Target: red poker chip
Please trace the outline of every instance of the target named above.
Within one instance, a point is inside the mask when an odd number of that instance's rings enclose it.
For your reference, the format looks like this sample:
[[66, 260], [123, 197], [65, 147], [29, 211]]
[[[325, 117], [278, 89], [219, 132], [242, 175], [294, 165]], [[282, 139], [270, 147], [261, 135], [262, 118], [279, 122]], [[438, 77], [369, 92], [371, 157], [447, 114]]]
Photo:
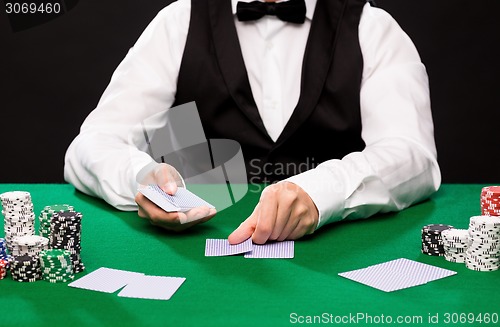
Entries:
[[500, 212], [496, 211], [488, 210], [483, 210], [482, 213], [484, 213], [483, 216], [496, 216], [500, 214]]
[[[481, 212], [483, 213], [496, 214], [500, 214], [500, 211], [496, 210], [488, 209], [482, 209]], [[490, 216], [486, 214], [485, 214], [481, 214], [484, 216]]]
[[499, 212], [500, 212], [500, 210], [498, 209], [493, 208], [489, 207], [483, 207], [482, 210], [484, 211]]
[[482, 191], [488, 191], [493, 192], [500, 193], [500, 186], [487, 186], [482, 188]]

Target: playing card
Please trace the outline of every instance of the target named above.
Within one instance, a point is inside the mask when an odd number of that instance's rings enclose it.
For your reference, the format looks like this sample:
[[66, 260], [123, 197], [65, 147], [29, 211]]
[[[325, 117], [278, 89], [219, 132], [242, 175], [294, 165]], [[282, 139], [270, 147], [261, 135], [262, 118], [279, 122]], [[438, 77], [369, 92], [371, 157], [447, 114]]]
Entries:
[[253, 247], [251, 237], [245, 241], [239, 244], [234, 245], [230, 245], [227, 239], [207, 239], [206, 241], [205, 256], [225, 256], [239, 254], [251, 251]]
[[78, 288], [109, 293], [113, 293], [144, 274], [140, 273], [132, 272], [102, 267], [86, 275], [81, 278], [70, 283], [68, 286]]
[[138, 189], [139, 193], [140, 192], [147, 198], [165, 211], [168, 212], [173, 212], [178, 211], [181, 209], [172, 203], [169, 199], [171, 196], [162, 191], [161, 192], [157, 191], [154, 187], [150, 186], [146, 186]]
[[174, 293], [176, 292], [186, 279], [186, 278], [177, 277], [149, 276], [144, 275], [138, 277], [133, 280], [125, 287], [121, 290], [118, 296], [123, 297], [148, 299], [163, 300], [169, 300]]
[[384, 291], [389, 292], [424, 284], [429, 282], [456, 274], [456, 272], [426, 264], [403, 258], [398, 259], [360, 269], [338, 274], [341, 276]]
[[267, 243], [262, 245], [254, 244], [251, 252], [245, 253], [244, 257], [247, 258], [294, 258], [294, 241], [284, 241], [282, 242], [275, 242]]
[[170, 195], [165, 192], [157, 185], [148, 185], [137, 190], [154, 203], [167, 212], [174, 212], [179, 211], [184, 212], [197, 207], [205, 207], [214, 208], [214, 206], [205, 201], [186, 189], [179, 187], [174, 195]]

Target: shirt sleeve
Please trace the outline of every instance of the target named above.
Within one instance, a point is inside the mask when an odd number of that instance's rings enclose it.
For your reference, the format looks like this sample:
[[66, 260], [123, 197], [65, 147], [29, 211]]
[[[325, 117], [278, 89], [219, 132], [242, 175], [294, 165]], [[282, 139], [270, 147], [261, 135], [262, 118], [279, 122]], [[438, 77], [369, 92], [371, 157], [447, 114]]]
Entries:
[[426, 198], [440, 187], [441, 177], [437, 160], [427, 74], [413, 43], [391, 16], [383, 10], [365, 5], [359, 26], [359, 38], [364, 64], [360, 97], [361, 107], [362, 137], [366, 144], [364, 151], [351, 153], [340, 160], [329, 160], [308, 171], [292, 177], [286, 180], [301, 186], [310, 196], [316, 205], [320, 214], [318, 228], [328, 223], [345, 219], [365, 218], [377, 213], [400, 210]]
[[100, 197], [117, 208], [123, 210], [136, 210], [134, 199], [137, 187], [136, 176], [140, 169], [153, 161], [147, 153], [140, 151], [134, 141], [140, 137], [137, 125], [146, 118], [151, 117], [171, 107], [175, 99], [178, 74], [186, 41], [189, 24], [191, 4], [189, 0], [180, 0], [164, 8], [149, 25], [115, 71], [108, 86], [95, 109], [91, 112], [82, 125], [79, 135], [73, 141], [66, 152], [65, 159], [64, 176], [66, 181], [72, 184], [81, 191], [87, 194]]

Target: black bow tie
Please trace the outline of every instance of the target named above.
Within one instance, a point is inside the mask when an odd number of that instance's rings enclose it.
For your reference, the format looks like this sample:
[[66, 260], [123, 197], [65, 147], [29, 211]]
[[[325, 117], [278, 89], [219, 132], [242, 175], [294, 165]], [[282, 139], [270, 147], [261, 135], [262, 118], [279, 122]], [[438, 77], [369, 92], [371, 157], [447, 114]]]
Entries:
[[249, 21], [261, 19], [264, 15], [276, 15], [280, 20], [293, 23], [300, 24], [304, 23], [305, 19], [306, 9], [305, 0], [291, 0], [289, 1], [277, 3], [273, 2], [265, 2], [255, 1], [248, 3], [239, 1], [237, 4], [237, 16], [240, 21]]

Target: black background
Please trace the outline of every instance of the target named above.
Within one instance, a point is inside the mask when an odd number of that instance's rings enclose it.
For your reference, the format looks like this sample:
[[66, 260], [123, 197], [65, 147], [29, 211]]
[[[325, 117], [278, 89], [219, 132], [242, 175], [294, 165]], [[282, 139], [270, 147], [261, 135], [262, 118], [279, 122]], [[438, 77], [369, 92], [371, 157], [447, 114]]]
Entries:
[[[15, 32], [4, 10], [0, 11], [0, 107], [1, 111], [0, 145], [0, 183], [18, 183], [63, 182], [64, 151], [76, 135], [83, 120], [96, 105], [114, 70], [147, 25], [160, 9], [172, 1], [166, 0], [81, 0], [68, 12], [43, 24]], [[498, 183], [500, 179], [500, 137], [497, 126], [500, 122], [500, 92], [498, 80], [500, 73], [500, 18], [500, 0], [467, 1], [435, 0], [406, 1], [402, 0], [378, 0], [377, 5], [391, 13], [416, 44], [430, 77], [432, 103], [438, 154], [444, 182], [451, 183], [475, 182], [480, 183]]]

